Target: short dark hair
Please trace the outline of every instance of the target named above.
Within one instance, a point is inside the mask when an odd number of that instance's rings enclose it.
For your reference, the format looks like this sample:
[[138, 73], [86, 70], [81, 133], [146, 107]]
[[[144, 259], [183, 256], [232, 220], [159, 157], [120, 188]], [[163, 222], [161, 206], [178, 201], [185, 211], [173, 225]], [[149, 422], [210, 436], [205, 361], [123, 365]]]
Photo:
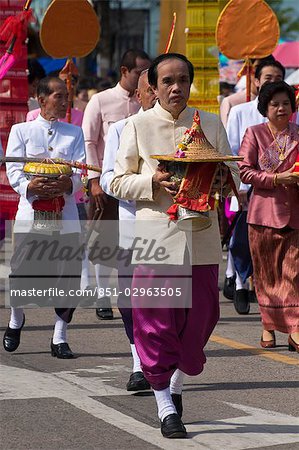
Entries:
[[190, 84], [192, 84], [194, 77], [194, 68], [192, 64], [184, 55], [177, 53], [168, 53], [166, 54], [162, 54], [160, 55], [156, 58], [154, 60], [149, 68], [148, 75], [149, 84], [154, 87], [158, 86], [157, 85], [158, 74], [157, 67], [162, 61], [173, 59], [177, 59], [181, 60], [186, 63], [188, 69], [190, 81]]
[[28, 64], [28, 83], [31, 84], [32, 84], [35, 79], [41, 79], [45, 77], [46, 75], [46, 73], [43, 67], [36, 58], [30, 58], [32, 59], [28, 59], [27, 66]]
[[271, 59], [263, 58], [260, 62], [256, 67], [255, 72], [255, 78], [259, 80], [260, 80], [261, 74], [262, 71], [264, 67], [270, 67], [268, 66], [279, 68], [277, 69], [281, 70], [283, 77], [284, 80], [285, 76], [285, 69], [284, 67], [279, 61]]
[[140, 49], [128, 49], [123, 55], [120, 62], [120, 67], [124, 66], [125, 67], [129, 70], [129, 72], [136, 67], [136, 60], [139, 56], [140, 59], [150, 60], [150, 58], [146, 52]]
[[266, 61], [271, 61], [271, 62], [275, 61], [275, 59], [273, 55], [271, 54], [267, 56], [262, 58], [250, 58], [251, 63], [254, 64], [257, 60], [259, 65], [262, 61], [268, 60]]
[[279, 81], [275, 82], [267, 82], [263, 84], [260, 90], [258, 98], [258, 109], [261, 114], [266, 117], [269, 104], [273, 97], [278, 93], [286, 93], [290, 100], [292, 112], [296, 112], [296, 99], [295, 92], [294, 88], [289, 85], [283, 81]]
[[37, 97], [42, 96], [48, 96], [54, 92], [51, 86], [51, 83], [54, 82], [62, 83], [64, 86], [65, 84], [60, 78], [52, 76], [48, 76], [43, 78], [39, 81], [39, 82], [37, 86]]

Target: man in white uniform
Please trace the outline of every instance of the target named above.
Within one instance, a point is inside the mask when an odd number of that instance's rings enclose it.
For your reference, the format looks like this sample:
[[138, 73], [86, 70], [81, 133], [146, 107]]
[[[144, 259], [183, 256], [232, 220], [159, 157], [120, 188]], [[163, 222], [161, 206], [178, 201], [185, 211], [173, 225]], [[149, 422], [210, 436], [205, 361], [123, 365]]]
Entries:
[[[79, 248], [79, 238], [81, 229], [74, 195], [82, 186], [80, 173], [73, 173], [72, 176], [62, 175], [55, 179], [37, 176], [28, 181], [23, 171], [24, 163], [8, 163], [7, 168], [7, 176], [12, 187], [20, 195], [20, 199], [14, 227], [14, 237], [15, 247], [11, 262], [10, 287], [23, 286], [27, 289], [34, 287], [38, 281], [43, 289], [59, 286], [68, 293], [69, 288], [79, 289], [80, 285], [81, 262], [80, 258], [67, 261], [65, 257], [48, 258], [49, 252], [45, 251], [36, 261], [34, 257], [34, 244], [40, 249], [50, 243], [58, 245], [57, 249], [64, 249], [66, 245], [73, 249]], [[85, 162], [85, 154], [83, 134], [80, 127], [57, 121], [65, 116], [67, 107], [68, 93], [64, 82], [57, 77], [46, 77], [40, 81], [37, 91], [41, 112], [35, 121], [15, 124], [11, 130], [7, 147], [6, 156], [37, 158], [60, 158]], [[68, 345], [66, 338], [67, 325], [71, 320], [75, 308], [53, 292], [47, 291], [40, 300], [45, 305], [53, 294], [56, 316], [53, 338], [51, 342], [51, 354], [59, 358], [70, 358], [74, 356]], [[33, 204], [35, 200], [48, 200], [63, 197], [64, 205], [62, 211], [61, 230], [53, 233], [47, 229], [45, 233], [32, 231], [34, 216]], [[3, 344], [6, 351], [12, 352], [19, 347], [21, 331], [25, 321], [25, 316], [19, 298], [10, 296], [12, 307], [10, 320], [3, 339]], [[23, 299], [25, 303], [34, 303], [37, 298], [32, 297]]]
[[[245, 132], [248, 127], [262, 123], [269, 119], [263, 117], [257, 109], [258, 97], [255, 100], [235, 106], [231, 109], [227, 123], [227, 135], [233, 154], [238, 155]], [[284, 79], [285, 73], [285, 69], [278, 61], [265, 59], [256, 67], [255, 76], [255, 83], [257, 90], [266, 82], [280, 81]], [[236, 287], [233, 300], [236, 311], [240, 314], [249, 314], [250, 303], [247, 280], [242, 280], [241, 276], [236, 271]], [[240, 201], [243, 210], [246, 210], [248, 201], [247, 195], [250, 185], [240, 184]], [[238, 210], [237, 199], [233, 197], [231, 206], [232, 210]], [[233, 273], [226, 272], [226, 277], [229, 279], [234, 276], [234, 267], [227, 268]]]
[[[170, 287], [170, 293], [177, 279], [168, 277], [166, 273], [160, 278], [159, 273], [166, 267], [180, 274], [186, 258], [187, 240], [186, 233], [178, 229], [175, 223], [170, 221], [166, 212], [173, 203], [172, 195], [177, 193], [177, 186], [169, 180], [171, 174], [158, 167], [158, 162], [149, 156], [156, 154], [173, 154], [185, 131], [191, 127], [195, 110], [186, 106], [194, 73], [193, 65], [182, 55], [173, 53], [161, 55], [156, 58], [149, 69], [149, 82], [158, 98], [154, 108], [130, 118], [123, 131], [115, 165], [115, 173], [110, 188], [114, 195], [125, 200], [136, 200], [135, 240], [139, 236], [142, 242], [151, 242], [157, 251], [154, 263], [150, 263], [147, 254], [143, 257], [133, 251], [133, 262], [139, 261], [139, 265], [135, 268], [132, 286], [137, 296], [132, 295], [134, 338], [144, 375], [153, 388], [158, 408], [158, 415], [161, 422], [161, 433], [168, 438], [181, 438], [186, 436], [186, 430], [181, 420], [182, 408], [181, 398], [183, 374], [196, 375], [202, 371], [206, 359], [203, 349], [219, 317], [218, 267], [221, 256], [220, 235], [216, 210], [211, 212], [212, 226], [199, 233], [192, 233], [192, 254], [188, 254], [192, 267], [192, 287], [187, 286], [180, 299], [178, 308], [169, 307], [174, 297], [168, 297], [165, 303], [164, 291]], [[218, 151], [229, 154], [230, 150], [222, 123], [217, 116], [200, 111], [200, 117], [202, 128], [207, 138]], [[180, 375], [177, 380], [177, 399], [172, 398], [170, 388], [171, 378], [175, 371]], [[185, 305], [191, 294], [191, 288], [193, 297], [191, 309]], [[157, 280], [164, 285], [163, 291], [156, 288], [155, 284]], [[237, 169], [234, 163], [231, 167], [236, 175]], [[145, 288], [148, 295], [141, 294]], [[155, 297], [150, 296], [150, 292], [155, 292]], [[167, 267], [163, 258], [162, 254], [166, 257]]]
[[[134, 224], [136, 207], [134, 201], [127, 201], [119, 200], [119, 244], [121, 248], [126, 250], [127, 258], [123, 262], [119, 261], [118, 274], [118, 281], [120, 293], [118, 299], [118, 307], [124, 323], [126, 333], [130, 343], [133, 360], [133, 370], [126, 387], [128, 391], [137, 391], [149, 389], [150, 385], [143, 375], [140, 364], [140, 360], [135, 347], [133, 333], [133, 328], [132, 309], [130, 297], [125, 295], [126, 288], [131, 288], [131, 283], [133, 272], [133, 268], [130, 262], [131, 258], [131, 254], [130, 249], [134, 239]], [[123, 130], [128, 119], [123, 119], [110, 126], [108, 133], [105, 147], [101, 180], [101, 186], [106, 194], [111, 195], [110, 186], [113, 176], [116, 156], [119, 147], [120, 137]], [[148, 70], [144, 70], [141, 74], [138, 81], [138, 86], [136, 90], [136, 96], [142, 107], [137, 114], [141, 114], [145, 111], [152, 108], [156, 101], [156, 96], [148, 82]]]

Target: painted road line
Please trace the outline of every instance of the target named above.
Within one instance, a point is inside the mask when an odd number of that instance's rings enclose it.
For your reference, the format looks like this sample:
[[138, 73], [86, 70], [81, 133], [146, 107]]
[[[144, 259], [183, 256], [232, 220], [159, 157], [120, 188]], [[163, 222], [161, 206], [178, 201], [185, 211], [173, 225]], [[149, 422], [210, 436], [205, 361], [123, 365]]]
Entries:
[[222, 337], [217, 335], [212, 335], [209, 340], [212, 342], [227, 346], [234, 349], [243, 350], [253, 354], [273, 360], [277, 362], [281, 362], [286, 364], [298, 366], [299, 364], [299, 359], [294, 358], [284, 355], [282, 355], [272, 350], [268, 351], [251, 346], [231, 339]]
[[[167, 450], [186, 450], [190, 449], [205, 450], [230, 450], [265, 449], [269, 446], [278, 445], [286, 445], [299, 442], [298, 429], [299, 422], [298, 418], [284, 414], [245, 405], [223, 402], [242, 413], [239, 417], [227, 418], [209, 421], [201, 421], [197, 423], [186, 424], [189, 439], [183, 440], [168, 440], [162, 437], [159, 428], [154, 428], [92, 398], [99, 395], [99, 390], [94, 383], [85, 387], [68, 372], [63, 372], [63, 378], [56, 375], [8, 366], [0, 366], [1, 400], [13, 400], [29, 398], [51, 398], [56, 397], [95, 417], [144, 441], [160, 448]], [[100, 388], [101, 395], [115, 394], [115, 389], [107, 385], [105, 390]]]

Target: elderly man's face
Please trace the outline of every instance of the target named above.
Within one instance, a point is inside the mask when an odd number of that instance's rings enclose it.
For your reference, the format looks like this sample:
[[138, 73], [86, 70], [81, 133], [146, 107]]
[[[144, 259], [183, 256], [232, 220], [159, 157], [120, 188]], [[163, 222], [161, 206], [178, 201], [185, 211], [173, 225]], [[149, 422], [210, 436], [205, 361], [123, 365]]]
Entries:
[[41, 97], [40, 96], [39, 101], [41, 108], [41, 113], [44, 118], [48, 120], [52, 120], [62, 118], [66, 116], [68, 102], [68, 92], [66, 87], [63, 81], [56, 80], [58, 81], [50, 81], [50, 87], [53, 92], [49, 96]]
[[136, 93], [138, 100], [142, 107], [144, 111], [151, 109], [154, 105], [156, 101], [156, 96], [151, 86], [149, 85], [148, 80], [148, 73], [143, 73], [145, 74], [141, 74], [138, 83], [138, 88], [136, 89]]
[[176, 58], [163, 61], [158, 65], [157, 70], [158, 75], [156, 88], [154, 90], [159, 100], [161, 107], [172, 114], [173, 118], [177, 119], [181, 111], [186, 107], [190, 92], [190, 78], [187, 64], [183, 61]]

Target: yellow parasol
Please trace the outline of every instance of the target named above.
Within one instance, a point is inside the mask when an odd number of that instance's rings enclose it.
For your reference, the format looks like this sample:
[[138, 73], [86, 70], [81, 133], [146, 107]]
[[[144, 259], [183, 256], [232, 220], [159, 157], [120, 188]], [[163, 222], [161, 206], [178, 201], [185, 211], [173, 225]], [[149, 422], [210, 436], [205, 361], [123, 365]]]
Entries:
[[275, 14], [269, 6], [264, 0], [231, 0], [226, 6], [219, 17], [216, 29], [216, 41], [220, 51], [228, 58], [238, 60], [245, 59], [246, 75], [247, 102], [250, 100], [250, 76], [251, 68], [250, 59], [262, 58], [271, 54], [277, 45], [279, 37], [279, 25]]

